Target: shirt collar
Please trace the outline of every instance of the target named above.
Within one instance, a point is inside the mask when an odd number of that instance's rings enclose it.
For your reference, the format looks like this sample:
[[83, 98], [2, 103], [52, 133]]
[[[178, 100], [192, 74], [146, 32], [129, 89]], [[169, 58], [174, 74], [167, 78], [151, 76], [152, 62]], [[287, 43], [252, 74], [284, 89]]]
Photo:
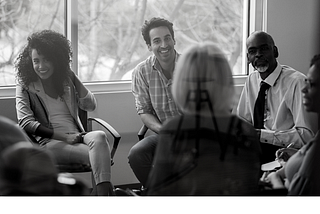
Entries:
[[271, 86], [275, 86], [274, 85], [280, 74], [282, 68], [280, 64], [279, 64], [277, 60], [277, 66], [275, 70], [264, 80], [263, 81], [260, 76], [259, 74], [259, 79], [260, 83], [261, 81], [265, 82]]

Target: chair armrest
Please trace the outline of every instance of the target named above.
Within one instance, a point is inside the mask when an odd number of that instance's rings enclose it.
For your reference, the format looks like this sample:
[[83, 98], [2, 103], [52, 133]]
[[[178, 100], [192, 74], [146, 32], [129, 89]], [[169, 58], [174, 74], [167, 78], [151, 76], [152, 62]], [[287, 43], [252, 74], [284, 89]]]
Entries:
[[145, 125], [142, 125], [142, 126], [139, 131], [138, 134], [139, 141], [140, 139], [141, 141], [144, 137], [148, 129], [149, 128]]
[[113, 136], [114, 140], [114, 141], [111, 153], [112, 164], [113, 166], [113, 158], [117, 149], [119, 143], [121, 138], [120, 134], [108, 123], [105, 121], [99, 118], [93, 118], [89, 117], [88, 120], [88, 131], [92, 131], [92, 121], [94, 121], [99, 124], [103, 127]]

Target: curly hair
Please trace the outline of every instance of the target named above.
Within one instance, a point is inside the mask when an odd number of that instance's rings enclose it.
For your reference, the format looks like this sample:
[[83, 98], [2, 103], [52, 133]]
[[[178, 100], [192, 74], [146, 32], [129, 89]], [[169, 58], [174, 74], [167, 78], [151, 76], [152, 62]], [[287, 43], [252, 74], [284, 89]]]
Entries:
[[42, 55], [49, 61], [53, 63], [54, 68], [54, 72], [52, 76], [54, 82], [59, 96], [62, 96], [64, 93], [64, 85], [67, 79], [70, 75], [71, 69], [70, 64], [72, 60], [72, 52], [71, 45], [69, 41], [66, 37], [61, 34], [51, 30], [44, 30], [42, 31], [33, 33], [32, 35], [27, 38], [28, 43], [27, 44], [20, 53], [16, 61], [15, 66], [17, 73], [17, 80], [24, 88], [28, 88], [29, 84], [33, 82], [37, 81], [38, 77], [34, 70], [32, 62], [31, 53], [33, 49], [37, 50], [38, 54]]
[[166, 26], [169, 30], [172, 36], [172, 37], [174, 41], [174, 34], [173, 27], [173, 23], [169, 22], [169, 21], [162, 18], [155, 17], [149, 20], [145, 20], [145, 21], [141, 29], [142, 35], [147, 45], [151, 45], [150, 34], [149, 34], [152, 29], [162, 26]]
[[311, 58], [310, 67], [311, 67], [316, 64], [319, 65], [320, 65], [320, 54], [316, 54], [318, 55], [314, 55], [312, 59]]

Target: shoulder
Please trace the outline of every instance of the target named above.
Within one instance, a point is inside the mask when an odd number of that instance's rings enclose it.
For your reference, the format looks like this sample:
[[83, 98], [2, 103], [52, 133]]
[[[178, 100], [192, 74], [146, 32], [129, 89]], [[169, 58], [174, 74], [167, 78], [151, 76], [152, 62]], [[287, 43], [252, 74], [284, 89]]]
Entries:
[[248, 75], [247, 81], [246, 79], [247, 82], [251, 82], [256, 81], [254, 82], [258, 81], [260, 75], [258, 71], [255, 71], [251, 73]]
[[282, 67], [281, 78], [288, 84], [293, 83], [295, 84], [300, 82], [304, 82], [304, 79], [307, 77], [301, 72], [296, 70], [291, 67], [284, 65], [282, 65]]
[[250, 73], [247, 78], [245, 82], [245, 88], [256, 88], [258, 85], [259, 87], [260, 81], [259, 79], [260, 75], [258, 71], [253, 71], [255, 72]]
[[134, 68], [133, 73], [133, 77], [138, 75], [142, 75], [146, 73], [151, 72], [153, 65], [155, 61], [155, 57], [156, 56], [152, 55], [150, 56], [145, 60], [141, 62]]

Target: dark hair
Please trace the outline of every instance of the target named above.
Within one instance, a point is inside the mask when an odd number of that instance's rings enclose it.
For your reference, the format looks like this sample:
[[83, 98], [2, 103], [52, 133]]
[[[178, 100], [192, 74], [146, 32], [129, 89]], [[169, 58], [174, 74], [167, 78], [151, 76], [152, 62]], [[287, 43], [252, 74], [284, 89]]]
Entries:
[[314, 55], [312, 59], [311, 58], [310, 67], [311, 67], [316, 64], [319, 66], [320, 64], [320, 54], [316, 54], [318, 55]]
[[142, 35], [147, 45], [151, 45], [150, 37], [150, 33], [149, 35], [151, 29], [156, 28], [162, 26], [166, 26], [169, 30], [172, 36], [172, 37], [174, 41], [174, 34], [173, 27], [173, 23], [172, 23], [165, 19], [157, 17], [155, 17], [149, 20], [145, 20], [145, 21], [141, 29]]
[[16, 61], [15, 66], [17, 70], [17, 78], [22, 87], [27, 88], [30, 83], [37, 81], [38, 77], [34, 70], [31, 57], [31, 53], [32, 49], [37, 50], [38, 54], [42, 55], [49, 61], [53, 63], [54, 68], [54, 72], [52, 76], [54, 82], [59, 95], [61, 97], [64, 93], [64, 85], [71, 71], [70, 65], [72, 58], [72, 53], [71, 46], [69, 41], [66, 37], [61, 34], [51, 30], [44, 30], [42, 31], [33, 33], [32, 35], [27, 38], [28, 43], [20, 53]]

